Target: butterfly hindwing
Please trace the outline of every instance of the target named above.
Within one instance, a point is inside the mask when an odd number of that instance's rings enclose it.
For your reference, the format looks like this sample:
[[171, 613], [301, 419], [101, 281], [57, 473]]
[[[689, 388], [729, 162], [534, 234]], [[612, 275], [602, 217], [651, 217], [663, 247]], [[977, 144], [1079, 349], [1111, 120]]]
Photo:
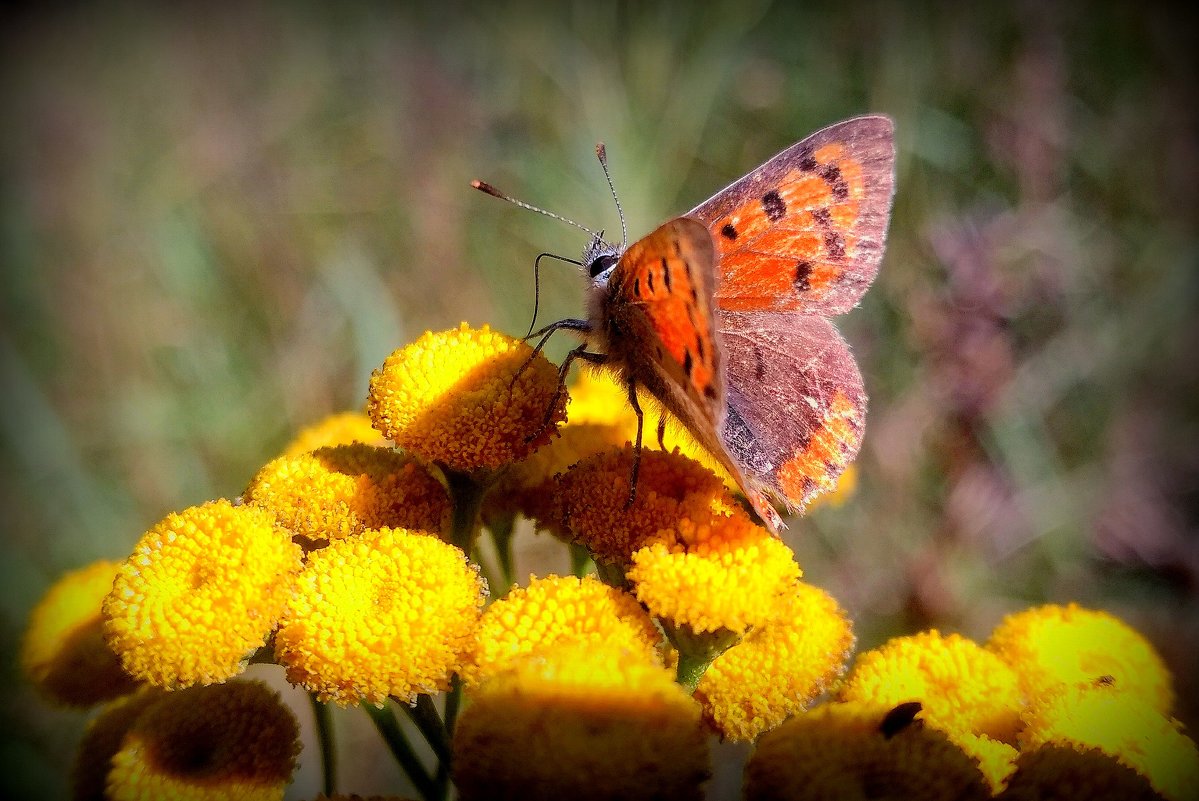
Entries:
[[894, 152], [892, 121], [884, 116], [869, 116], [848, 120], [820, 130], [784, 151], [687, 214], [707, 224], [716, 245], [719, 266], [716, 306], [733, 311], [798, 311], [826, 315], [841, 314], [854, 306], [874, 278], [881, 259], [893, 192]]
[[800, 508], [814, 495], [829, 488], [858, 452], [864, 428], [866, 397], [858, 367], [846, 343], [828, 320], [817, 316], [772, 312], [719, 312], [718, 323], [724, 347], [727, 379], [726, 410], [720, 438], [752, 490], [773, 495], [792, 509]]

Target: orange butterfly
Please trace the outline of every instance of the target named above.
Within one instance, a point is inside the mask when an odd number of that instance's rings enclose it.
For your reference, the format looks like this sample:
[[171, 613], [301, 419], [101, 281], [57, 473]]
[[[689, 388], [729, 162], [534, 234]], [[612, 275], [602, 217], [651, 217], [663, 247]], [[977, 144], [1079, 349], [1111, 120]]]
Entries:
[[[818, 492], [831, 488], [858, 451], [863, 436], [866, 401], [861, 375], [845, 341], [827, 318], [853, 308], [875, 277], [882, 256], [894, 185], [893, 123], [884, 116], [864, 116], [834, 124], [796, 143], [683, 216], [671, 220], [626, 249], [594, 235], [581, 260], [591, 279], [587, 320], [562, 320], [541, 330], [545, 337], [563, 328], [585, 334], [586, 342], [570, 352], [562, 364], [562, 377], [576, 358], [606, 365], [620, 373], [639, 419], [636, 454], [641, 446], [641, 414], [635, 390], [643, 386], [713, 454], [734, 477], [759, 516], [776, 532], [783, 526], [772, 500], [797, 510]], [[506, 198], [484, 183], [475, 187]]]

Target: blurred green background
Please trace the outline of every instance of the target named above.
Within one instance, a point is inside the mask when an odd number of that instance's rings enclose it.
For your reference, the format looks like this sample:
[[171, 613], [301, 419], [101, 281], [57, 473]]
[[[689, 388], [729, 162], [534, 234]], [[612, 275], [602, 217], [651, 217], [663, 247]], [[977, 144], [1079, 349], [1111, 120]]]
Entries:
[[[888, 113], [897, 121], [898, 186], [884, 267], [861, 307], [840, 321], [861, 365], [872, 400], [856, 495], [792, 525], [788, 536], [810, 580], [831, 590], [855, 616], [862, 646], [930, 626], [983, 638], [1004, 613], [1043, 601], [1073, 601], [1113, 611], [1147, 633], [1176, 671], [1184, 720], [1196, 725], [1199, 450], [1196, 25], [1172, 6], [1023, 3], [991, 8], [889, 3], [807, 5], [739, 1], [669, 7], [632, 3], [441, 4], [426, 12], [385, 5], [258, 4], [174, 10], [130, 3], [78, 5], [8, 17], [3, 36], [2, 231], [0, 464], [3, 471], [2, 647], [13, 656], [30, 608], [60, 573], [101, 557], [118, 558], [165, 512], [237, 492], [302, 424], [362, 403], [370, 369], [421, 332], [469, 321], [523, 334], [533, 305], [532, 259], [542, 249], [576, 257], [586, 242], [578, 231], [471, 191], [475, 176], [594, 228], [619, 226], [592, 147], [602, 139], [633, 236], [690, 207], [811, 130], [858, 113]], [[4, 660], [2, 797], [59, 797], [84, 714], [51, 710], [22, 686], [11, 659]], [[542, 319], [578, 315], [584, 284], [571, 266], [543, 270]]]

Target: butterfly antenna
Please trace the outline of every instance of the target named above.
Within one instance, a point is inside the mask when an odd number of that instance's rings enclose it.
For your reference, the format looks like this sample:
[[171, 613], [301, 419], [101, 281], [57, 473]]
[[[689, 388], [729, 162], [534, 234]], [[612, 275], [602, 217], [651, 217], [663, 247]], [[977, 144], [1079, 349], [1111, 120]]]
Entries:
[[574, 221], [557, 214], [516, 199], [502, 192], [493, 186], [483, 181], [475, 179], [471, 183], [472, 187], [487, 194], [514, 204], [518, 206], [564, 222], [582, 230], [593, 237], [598, 236], [595, 232]]
[[601, 142], [596, 144], [596, 153], [599, 160], [616, 206], [622, 227], [622, 249], [627, 248], [628, 242], [626, 221], [616, 192], [609, 172], [606, 155], [606, 149], [604, 144]]

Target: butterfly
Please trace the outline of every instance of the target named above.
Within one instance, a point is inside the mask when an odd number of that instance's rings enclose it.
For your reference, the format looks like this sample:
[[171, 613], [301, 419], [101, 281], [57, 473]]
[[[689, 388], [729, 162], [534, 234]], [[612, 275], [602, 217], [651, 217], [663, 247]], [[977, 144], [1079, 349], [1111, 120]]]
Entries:
[[[626, 247], [594, 234], [580, 261], [590, 279], [587, 319], [563, 319], [539, 331], [544, 340], [556, 330], [573, 330], [586, 338], [562, 363], [562, 379], [576, 358], [608, 366], [622, 378], [638, 420], [631, 494], [635, 491], [643, 421], [636, 390], [643, 387], [711, 453], [733, 477], [757, 514], [775, 534], [783, 527], [775, 502], [794, 512], [832, 485], [856, 455], [863, 437], [867, 399], [861, 374], [846, 342], [828, 319], [854, 308], [875, 277], [881, 261], [894, 188], [894, 123], [885, 116], [863, 116], [836, 123], [797, 142], [699, 205]], [[476, 181], [475, 187], [510, 200], [490, 186]], [[596, 148], [607, 175], [603, 145]]]

